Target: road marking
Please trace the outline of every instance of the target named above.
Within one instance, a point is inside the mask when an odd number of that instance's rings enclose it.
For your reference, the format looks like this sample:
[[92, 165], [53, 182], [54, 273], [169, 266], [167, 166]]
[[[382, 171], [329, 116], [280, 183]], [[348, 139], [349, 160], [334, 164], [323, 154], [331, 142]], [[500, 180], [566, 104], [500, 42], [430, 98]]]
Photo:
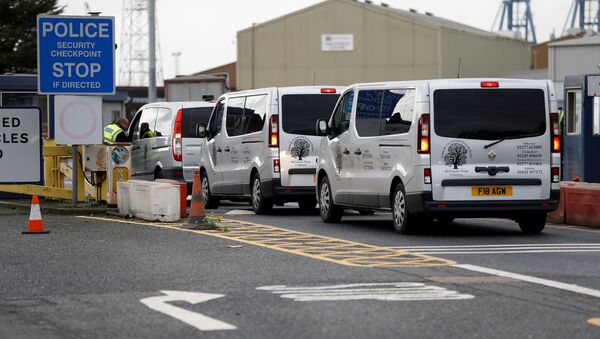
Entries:
[[460, 293], [440, 287], [421, 283], [401, 282], [395, 283], [365, 283], [310, 287], [290, 287], [283, 285], [258, 287], [257, 290], [269, 291], [280, 296], [282, 298], [292, 299], [296, 301], [336, 301], [359, 300], [402, 301], [456, 300], [473, 299], [473, 295]]
[[600, 327], [600, 318], [590, 318], [592, 319], [588, 319], [587, 323], [591, 325]]
[[527, 282], [563, 290], [585, 295], [596, 297], [600, 298], [600, 290], [597, 290], [580, 286], [573, 284], [561, 283], [561, 282], [545, 279], [519, 274], [473, 265], [463, 264], [455, 264], [453, 267], [461, 268], [466, 270], [489, 274], [504, 277], [510, 278]]
[[221, 294], [216, 294], [176, 291], [166, 291], [159, 291], [166, 296], [158, 296], [141, 299], [140, 302], [152, 309], [177, 319], [202, 331], [227, 330], [233, 330], [237, 329], [235, 326], [219, 320], [205, 316], [201, 314], [168, 304], [168, 302], [177, 301], [184, 301], [191, 304], [196, 304], [212, 300], [225, 296]]
[[576, 243], [572, 244], [517, 244], [495, 245], [476, 245], [442, 246], [406, 246], [386, 247], [393, 249], [417, 252], [425, 254], [512, 254], [535, 253], [565, 253], [588, 252], [600, 252], [600, 243]]
[[454, 265], [454, 261], [422, 254], [393, 249], [302, 232], [271, 226], [242, 221], [227, 219], [222, 219], [222, 225], [228, 231], [214, 230], [203, 231], [181, 228], [182, 224], [154, 223], [103, 217], [81, 216], [81, 218], [165, 228], [211, 236], [244, 243], [320, 260], [326, 261], [342, 265], [358, 267], [436, 267]]
[[226, 211], [225, 215], [256, 215], [254, 214], [256, 213], [251, 210], [231, 210], [227, 212]]

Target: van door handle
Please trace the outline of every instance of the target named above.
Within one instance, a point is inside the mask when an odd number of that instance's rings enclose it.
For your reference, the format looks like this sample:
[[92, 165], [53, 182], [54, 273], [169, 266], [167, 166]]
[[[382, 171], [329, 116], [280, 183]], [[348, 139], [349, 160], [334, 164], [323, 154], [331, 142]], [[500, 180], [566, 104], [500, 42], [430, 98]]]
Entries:
[[217, 152], [222, 152], [222, 150], [219, 146], [219, 148], [217, 148]]
[[356, 149], [358, 150], [354, 151], [354, 154], [357, 155], [361, 155], [362, 153], [360, 149]]
[[228, 147], [223, 151], [228, 152], [230, 152], [230, 148]]
[[350, 152], [348, 149], [344, 149], [343, 154], [347, 155], [351, 153]]

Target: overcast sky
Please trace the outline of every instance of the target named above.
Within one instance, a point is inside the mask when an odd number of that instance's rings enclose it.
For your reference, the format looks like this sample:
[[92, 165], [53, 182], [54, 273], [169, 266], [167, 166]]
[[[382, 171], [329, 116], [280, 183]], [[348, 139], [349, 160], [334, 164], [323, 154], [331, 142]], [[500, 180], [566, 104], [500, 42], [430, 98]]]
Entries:
[[[236, 60], [236, 32], [252, 25], [253, 22], [260, 23], [320, 2], [323, 0], [157, 0], [157, 16], [164, 78], [174, 77], [175, 62], [172, 53], [181, 51], [180, 64], [180, 74], [188, 74], [231, 62]], [[392, 7], [403, 9], [415, 8], [420, 12], [429, 11], [439, 16], [483, 29], [490, 30], [503, 0], [383, 0]], [[553, 31], [560, 35], [567, 17], [572, 0], [532, 0], [532, 10], [537, 33], [538, 41], [546, 41]], [[123, 0], [59, 0], [59, 4], [67, 6], [64, 14], [81, 15], [86, 13], [84, 2], [87, 2], [92, 10], [101, 11], [103, 16], [115, 16], [117, 44], [121, 39], [122, 7]], [[377, 5], [381, 0], [373, 0]]]

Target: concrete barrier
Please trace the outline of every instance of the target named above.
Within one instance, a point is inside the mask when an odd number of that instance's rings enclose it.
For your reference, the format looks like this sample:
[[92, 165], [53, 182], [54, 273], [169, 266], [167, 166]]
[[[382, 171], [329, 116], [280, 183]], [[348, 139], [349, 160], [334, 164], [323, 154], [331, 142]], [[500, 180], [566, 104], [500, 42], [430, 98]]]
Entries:
[[591, 226], [600, 227], [600, 184], [584, 183], [578, 183], [574, 185], [566, 187], [566, 199], [565, 203], [566, 215], [565, 221], [569, 224]]
[[153, 221], [172, 222], [180, 220], [180, 187], [169, 183], [135, 180], [130, 180], [127, 182], [122, 182], [118, 183], [117, 190], [118, 197], [117, 202], [120, 213], [127, 214], [144, 220]]
[[187, 183], [171, 179], [156, 179], [157, 182], [163, 182], [171, 184], [179, 187], [180, 191], [180, 217], [183, 219], [187, 217]]
[[558, 209], [548, 214], [548, 221], [552, 223], [563, 224], [566, 222], [566, 202], [567, 194], [566, 192], [568, 188], [576, 185], [576, 182], [570, 182], [566, 181], [560, 183], [560, 199]]

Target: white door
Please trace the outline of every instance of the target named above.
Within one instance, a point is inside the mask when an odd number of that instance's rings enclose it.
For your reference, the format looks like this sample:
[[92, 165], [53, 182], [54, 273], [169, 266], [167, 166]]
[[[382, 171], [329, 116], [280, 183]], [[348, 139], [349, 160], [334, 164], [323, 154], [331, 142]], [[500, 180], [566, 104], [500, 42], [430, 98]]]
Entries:
[[[270, 101], [270, 96], [266, 94], [259, 94], [246, 97], [243, 120], [244, 129], [241, 139], [239, 159], [241, 167], [239, 174], [240, 184], [242, 194], [250, 194], [250, 179], [253, 163], [260, 164], [265, 161], [267, 147], [266, 142], [267, 138], [265, 128], [268, 104]], [[262, 180], [266, 179], [263, 176]]]
[[395, 170], [409, 177], [412, 170], [413, 157], [411, 156], [414, 151], [409, 133], [414, 116], [414, 89], [374, 89], [362, 90], [358, 91], [355, 125], [355, 138], [353, 142], [354, 164], [354, 178], [352, 190], [354, 199], [353, 203], [360, 206], [377, 207], [387, 206], [389, 202], [390, 190], [390, 177]]
[[221, 144], [225, 137], [225, 133], [222, 127], [223, 123], [225, 107], [225, 100], [221, 100], [216, 106], [212, 114], [208, 125], [206, 142], [207, 150], [203, 153], [206, 154], [204, 164], [211, 188], [212, 194], [218, 194], [222, 193], [223, 171], [223, 154]]
[[132, 176], [134, 179], [153, 180], [154, 173], [153, 168], [150, 168], [150, 159], [152, 156], [152, 147], [150, 138], [142, 138], [144, 137], [140, 132], [142, 125], [147, 124], [150, 130], [154, 130], [154, 129], [159, 108], [155, 107], [148, 107], [143, 109], [138, 119], [133, 127], [132, 144]]
[[241, 195], [242, 191], [242, 181], [246, 181], [244, 174], [242, 147], [242, 138], [245, 130], [244, 121], [244, 109], [245, 97], [236, 97], [232, 98], [228, 98], [225, 117], [226, 136], [222, 139], [222, 143], [217, 146], [217, 152], [222, 154], [223, 159], [222, 164], [223, 181], [222, 184], [222, 193], [232, 195]]
[[470, 88], [433, 88], [431, 158], [433, 199], [440, 201], [449, 201], [472, 200], [478, 201], [497, 200], [540, 200], [549, 198], [551, 174], [550, 166], [551, 146], [548, 99], [545, 87], [515, 83], [512, 87], [508, 81], [495, 88], [480, 88], [478, 83]]
[[189, 182], [193, 182], [193, 174], [195, 170], [199, 169], [203, 140], [197, 136], [198, 128], [200, 124], [207, 126], [213, 107], [209, 106], [210, 107], [193, 107], [183, 108], [182, 115], [182, 159], [184, 179]]
[[352, 138], [349, 130], [352, 112], [352, 108], [354, 104], [354, 91], [345, 93], [335, 110], [329, 123], [331, 132], [328, 138], [328, 147], [330, 147], [330, 153], [333, 157], [334, 173], [328, 173], [335, 203], [342, 204], [352, 204], [352, 194], [351, 190], [354, 171], [352, 158], [351, 145]]
[[303, 89], [296, 90], [287, 90], [280, 95], [280, 103], [279, 122], [280, 126], [279, 139], [279, 146], [281, 175], [281, 184], [285, 187], [289, 186], [308, 187], [315, 185], [315, 174], [317, 164], [318, 148], [323, 137], [316, 135], [316, 122], [321, 119], [329, 119], [339, 97], [337, 93], [322, 93], [320, 88]]

